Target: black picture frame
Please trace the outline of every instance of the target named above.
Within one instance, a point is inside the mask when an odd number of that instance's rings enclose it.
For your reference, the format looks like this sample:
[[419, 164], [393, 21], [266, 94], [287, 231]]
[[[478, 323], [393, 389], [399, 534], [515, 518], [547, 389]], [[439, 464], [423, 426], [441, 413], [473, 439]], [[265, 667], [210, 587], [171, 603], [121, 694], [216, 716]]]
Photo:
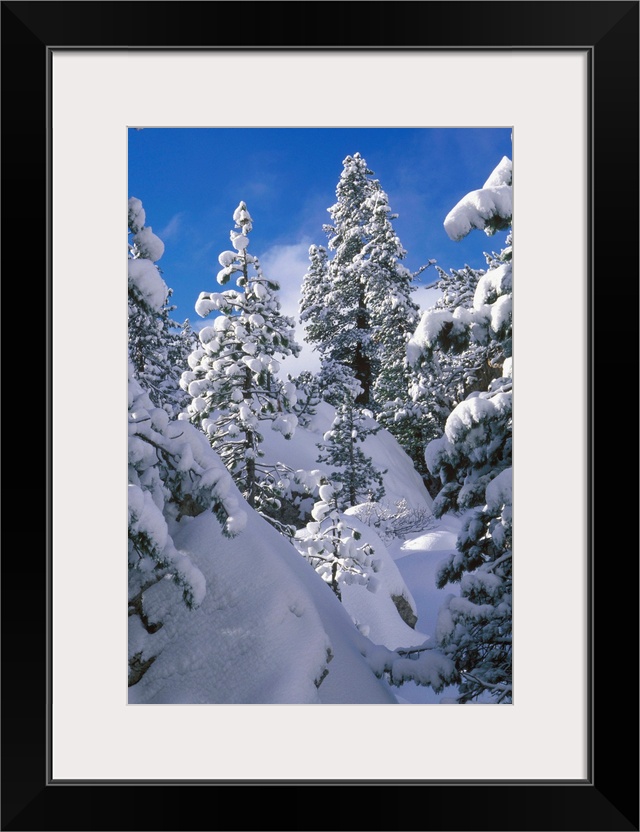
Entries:
[[[638, 2], [324, 2], [286, 3], [186, 2], [2, 2], [3, 261], [5, 281], [24, 291], [25, 270], [45, 315], [47, 351], [38, 386], [43, 391], [39, 412], [22, 412], [23, 429], [32, 432], [33, 456], [11, 467], [11, 494], [44, 530], [42, 546], [22, 560], [20, 546], [7, 546], [2, 561], [2, 830], [194, 830], [198, 829], [327, 830], [537, 830], [541, 832], [638, 830], [638, 588], [637, 527], [622, 520], [631, 502], [622, 484], [628, 464], [628, 419], [635, 411], [638, 296]], [[496, 49], [528, 50], [583, 49], [589, 53], [591, 93], [590, 265], [589, 462], [590, 721], [588, 778], [583, 782], [545, 781], [495, 781], [481, 767], [474, 782], [305, 781], [208, 783], [159, 781], [59, 782], [49, 780], [51, 496], [51, 336], [49, 119], [50, 115], [49, 60], [54, 48], [231, 48]], [[241, 47], [227, 42], [232, 16], [248, 6]], [[47, 469], [42, 497], [34, 499], [33, 470]], [[631, 481], [637, 481], [637, 456], [630, 462]], [[25, 218], [30, 232], [27, 252], [19, 244], [25, 238]], [[15, 467], [25, 470], [24, 483], [13, 477]], [[562, 679], [546, 682], [562, 693]], [[636, 302], [632, 321], [627, 311]]]

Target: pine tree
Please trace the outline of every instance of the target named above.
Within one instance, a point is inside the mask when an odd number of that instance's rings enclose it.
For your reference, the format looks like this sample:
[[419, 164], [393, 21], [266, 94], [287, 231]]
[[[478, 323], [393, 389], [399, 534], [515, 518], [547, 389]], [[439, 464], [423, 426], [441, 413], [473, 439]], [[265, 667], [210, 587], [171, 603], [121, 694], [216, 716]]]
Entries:
[[331, 310], [326, 302], [329, 290], [328, 259], [327, 249], [322, 246], [312, 245], [309, 249], [310, 266], [303, 278], [300, 303], [300, 321], [305, 326], [306, 338], [310, 343], [323, 344], [326, 334], [331, 328]]
[[319, 499], [315, 503], [311, 513], [313, 519], [302, 529], [297, 532], [293, 542], [297, 549], [329, 586], [341, 601], [341, 585], [357, 583], [366, 586], [370, 591], [375, 592], [379, 584], [373, 574], [379, 570], [379, 563], [373, 559], [374, 550], [368, 543], [359, 543], [361, 535], [358, 531], [349, 526], [338, 510], [338, 498], [342, 489], [340, 483], [323, 483], [319, 490]]
[[317, 407], [322, 400], [322, 391], [320, 377], [307, 369], [294, 378], [289, 374], [288, 379], [294, 386], [296, 390], [296, 401], [293, 407], [293, 411], [297, 417], [298, 423], [301, 427], [308, 427], [312, 421], [317, 412]]
[[399, 215], [391, 213], [386, 194], [381, 190], [375, 197], [373, 214], [369, 229], [370, 240], [363, 250], [363, 256], [368, 259], [366, 304], [371, 310], [372, 335], [377, 355], [377, 372], [372, 385], [372, 404], [377, 415], [387, 403], [399, 397], [406, 398], [409, 374], [406, 356], [406, 345], [419, 319], [419, 308], [411, 296], [415, 288], [413, 281], [422, 268], [414, 275], [400, 262], [406, 255], [390, 223]]
[[297, 355], [300, 349], [294, 338], [294, 322], [281, 314], [277, 296], [278, 284], [263, 275], [258, 258], [249, 253], [248, 247], [252, 221], [244, 201], [240, 203], [234, 213], [235, 228], [229, 236], [235, 251], [223, 251], [218, 258], [222, 267], [217, 277], [219, 283], [226, 284], [234, 276], [237, 288], [218, 293], [202, 292], [196, 304], [196, 312], [204, 318], [212, 311], [221, 313], [211, 325], [202, 329], [199, 335], [200, 345], [189, 357], [190, 370], [183, 372], [181, 384], [193, 399], [186, 409], [193, 423], [200, 426], [232, 475], [249, 504], [267, 516], [279, 512], [280, 502], [277, 485], [278, 475], [263, 463], [263, 425], [267, 423], [288, 438], [293, 435], [297, 422], [293, 409], [296, 401], [295, 387], [290, 381], [283, 383], [278, 379], [279, 364], [275, 356]]
[[407, 394], [404, 399], [399, 397], [393, 401], [387, 402], [382, 411], [378, 414], [377, 421], [396, 438], [403, 450], [412, 461], [415, 469], [419, 473], [428, 492], [433, 496], [439, 489], [439, 485], [430, 473], [425, 461], [424, 450], [427, 443], [441, 434], [447, 416], [450, 411], [445, 402], [437, 402], [430, 378], [420, 371], [410, 372]]
[[[486, 390], [492, 380], [500, 377], [500, 367], [494, 363], [500, 350], [496, 343], [484, 337], [483, 330], [478, 330], [479, 340], [476, 333], [469, 341], [463, 340], [464, 348], [459, 352], [460, 345], [448, 352], [438, 350], [439, 376], [443, 393], [451, 402], [451, 409], [473, 392]], [[461, 310], [468, 310], [467, 314], [473, 315], [475, 294], [479, 283], [486, 273], [486, 270], [476, 270], [467, 266], [459, 270], [451, 269], [448, 275], [442, 269], [438, 269], [441, 279], [437, 285], [443, 294], [435, 305], [435, 309], [458, 310], [458, 315], [463, 314]], [[485, 254], [488, 263], [495, 263], [494, 257]]]
[[341, 402], [336, 409], [335, 417], [330, 428], [323, 436], [323, 442], [318, 444], [320, 451], [318, 462], [338, 467], [330, 475], [332, 483], [341, 483], [342, 489], [336, 496], [338, 507], [342, 509], [366, 501], [370, 502], [379, 501], [385, 494], [382, 476], [383, 472], [376, 469], [371, 458], [365, 454], [361, 446], [367, 437], [378, 432], [380, 428], [374, 421], [369, 412], [361, 410], [356, 404], [352, 395], [345, 393]]
[[322, 359], [320, 371], [317, 376], [322, 399], [335, 407], [339, 406], [347, 397], [355, 402], [362, 391], [360, 384], [355, 378], [351, 370], [345, 365], [330, 358]]
[[[500, 370], [492, 367], [493, 347], [467, 340], [464, 332], [457, 342], [449, 342], [443, 332], [441, 341], [430, 350], [410, 350], [412, 362], [409, 366], [408, 400], [390, 403], [378, 418], [381, 424], [391, 431], [411, 458], [433, 497], [440, 490], [440, 482], [430, 474], [424, 458], [424, 447], [432, 440], [442, 435], [447, 418], [453, 409], [472, 392], [486, 390], [490, 381], [500, 376]], [[447, 273], [436, 265], [440, 278], [437, 284], [441, 296], [425, 318], [433, 326], [437, 326], [442, 316], [472, 314], [474, 293], [478, 283], [485, 272], [467, 267], [458, 270], [452, 269]]]
[[[459, 701], [468, 702], [487, 696], [498, 703], [512, 701], [512, 397], [511, 362], [512, 253], [510, 232], [501, 254], [489, 258], [489, 269], [477, 282], [471, 308], [464, 306], [425, 312], [408, 350], [412, 361], [421, 354], [431, 356], [436, 349], [462, 352], [479, 346], [490, 350], [494, 367], [500, 368], [500, 377], [492, 380], [483, 392], [473, 391], [453, 409], [445, 424], [444, 435], [428, 444], [425, 455], [429, 470], [440, 478], [441, 488], [432, 508], [437, 517], [448, 511], [461, 514], [462, 528], [457, 540], [457, 551], [442, 564], [436, 580], [441, 589], [449, 582], [460, 583], [460, 596], [450, 596], [439, 613], [437, 635], [440, 647], [453, 661], [460, 676]], [[490, 234], [509, 228], [512, 219], [511, 184], [511, 162], [505, 156], [480, 191], [469, 193], [447, 216], [444, 227], [451, 239], [460, 239], [476, 227]]]
[[[237, 499], [230, 493], [231, 477], [202, 434], [186, 421], [171, 418], [168, 402], [150, 369], [162, 368], [161, 360], [167, 357], [166, 341], [160, 338], [161, 349], [152, 362], [143, 359], [137, 364], [130, 358], [128, 365], [128, 530], [129, 600], [129, 685], [136, 684], [155, 660], [153, 649], [143, 633], [151, 634], [163, 624], [155, 612], [152, 619], [145, 603], [147, 589], [163, 580], [171, 581], [181, 589], [184, 603], [192, 610], [200, 604], [206, 592], [205, 579], [196, 565], [174, 545], [172, 533], [183, 519], [209, 511], [214, 513], [228, 536], [239, 533], [246, 519]], [[156, 237], [150, 246], [133, 245], [128, 263], [129, 349], [143, 356], [149, 342], [130, 337], [143, 320], [155, 336], [164, 329], [153, 326], [165, 320], [166, 300], [170, 293], [153, 259], [161, 248], [161, 242]], [[144, 211], [139, 199], [129, 201], [129, 229], [140, 239], [138, 230], [144, 226]], [[168, 377], [172, 367], [170, 363], [164, 368]]]
[[[175, 416], [184, 409], [188, 401], [179, 384], [190, 351], [180, 331], [180, 326], [170, 317], [175, 308], [170, 302], [172, 292], [163, 281], [161, 271], [156, 264], [164, 252], [164, 244], [153, 232], [151, 227], [145, 225], [146, 215], [140, 199], [131, 197], [128, 204], [128, 224], [130, 240], [128, 246], [129, 261], [128, 324], [128, 351], [136, 376], [147, 392], [153, 404], [166, 410], [171, 416]], [[156, 278], [156, 273], [161, 278], [159, 283]]]
[[342, 172], [336, 190], [337, 202], [328, 209], [332, 222], [324, 227], [332, 257], [329, 261], [323, 248], [310, 248], [311, 267], [303, 280], [301, 303], [301, 320], [306, 324], [307, 340], [316, 345], [324, 362], [329, 360], [347, 366], [362, 387], [355, 403], [373, 408], [406, 392], [405, 357], [406, 342], [417, 322], [418, 308], [411, 298], [413, 274], [399, 262], [407, 255], [393, 229], [392, 222], [398, 216], [391, 212], [386, 194], [360, 154], [344, 158]]

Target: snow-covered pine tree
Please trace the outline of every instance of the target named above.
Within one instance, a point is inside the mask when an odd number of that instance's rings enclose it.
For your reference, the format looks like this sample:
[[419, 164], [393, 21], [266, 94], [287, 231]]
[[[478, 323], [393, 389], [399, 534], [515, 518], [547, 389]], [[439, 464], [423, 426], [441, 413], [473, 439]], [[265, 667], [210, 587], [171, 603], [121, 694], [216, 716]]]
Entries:
[[[197, 333], [193, 329], [190, 321], [187, 317], [180, 326], [179, 338], [180, 344], [176, 351], [176, 359], [179, 354], [183, 372], [188, 365], [188, 356], [198, 347], [199, 341]], [[178, 381], [178, 387], [180, 381], [181, 375]]]
[[294, 433], [297, 422], [293, 409], [296, 399], [295, 386], [289, 381], [283, 383], [278, 379], [279, 363], [275, 356], [297, 355], [301, 349], [294, 339], [294, 321], [281, 314], [277, 293], [280, 285], [263, 275], [259, 260], [247, 251], [252, 222], [245, 202], [240, 202], [233, 215], [236, 228], [229, 234], [234, 251], [224, 251], [219, 255], [220, 270], [216, 279], [224, 286], [233, 276], [238, 287], [218, 293], [201, 292], [195, 310], [203, 318], [213, 312], [222, 313], [199, 333], [200, 346], [189, 356], [189, 370], [184, 372], [180, 383], [193, 399], [186, 409], [193, 423], [200, 426], [232, 475], [249, 504], [268, 518], [276, 515], [281, 505], [277, 485], [279, 476], [263, 462], [263, 431], [265, 423], [288, 438]]
[[[486, 390], [490, 380], [498, 377], [501, 373], [491, 365], [493, 346], [471, 341], [468, 345], [464, 335], [455, 343], [449, 343], [445, 337], [440, 344], [429, 352], [421, 351], [413, 359], [413, 366], [409, 365], [408, 399], [388, 403], [378, 418], [379, 423], [391, 431], [411, 458], [433, 497], [440, 489], [439, 480], [433, 478], [424, 460], [424, 447], [432, 440], [442, 435], [447, 418], [458, 403], [474, 390]], [[485, 272], [467, 267], [457, 270], [452, 269], [447, 273], [436, 265], [440, 278], [437, 285], [442, 294], [432, 309], [431, 322], [438, 323], [438, 310], [472, 309], [475, 288]]]
[[[408, 362], [414, 367], [424, 356], [431, 357], [434, 353], [460, 356], [466, 352], [474, 357], [467, 363], [472, 369], [478, 360], [488, 362], [487, 383], [499, 376], [505, 360], [511, 356], [512, 269], [511, 236], [509, 232], [503, 249], [499, 254], [485, 255], [488, 265], [487, 272], [475, 272], [467, 267], [459, 272], [451, 271], [456, 281], [449, 280], [446, 294], [436, 307], [424, 313], [407, 349]], [[447, 216], [444, 223], [446, 232], [453, 241], [461, 239], [473, 229], [481, 229], [490, 235], [509, 228], [512, 212], [512, 169], [510, 159], [504, 157], [481, 189], [470, 193], [457, 204]], [[469, 293], [473, 286], [473, 300], [469, 304]]]
[[419, 305], [411, 298], [415, 288], [413, 281], [427, 266], [420, 269], [414, 274], [399, 261], [407, 255], [394, 231], [391, 221], [399, 216], [391, 212], [386, 193], [381, 190], [375, 195], [371, 221], [367, 229], [369, 240], [363, 250], [362, 255], [368, 264], [366, 303], [371, 312], [372, 336], [377, 356], [377, 372], [373, 381], [371, 400], [376, 416], [380, 415], [386, 403], [394, 401], [398, 397], [406, 399], [409, 375], [406, 353], [406, 346], [419, 320]]
[[310, 266], [302, 281], [300, 304], [300, 320], [305, 330], [306, 340], [310, 343], [320, 345], [324, 343], [327, 333], [332, 327], [330, 316], [332, 311], [326, 302], [329, 289], [328, 262], [328, 255], [325, 247], [313, 245], [309, 249]]
[[337, 202], [328, 209], [332, 222], [324, 227], [333, 257], [327, 261], [326, 251], [319, 246], [310, 249], [311, 266], [303, 281], [300, 309], [302, 322], [306, 324], [307, 340], [316, 346], [323, 360], [335, 361], [348, 367], [361, 386], [356, 404], [372, 407], [406, 393], [406, 378], [404, 374], [406, 341], [415, 327], [419, 309], [411, 298], [413, 274], [400, 262], [406, 255], [392, 226], [396, 214], [391, 213], [387, 196], [360, 153], [344, 158], [342, 172], [336, 190]]
[[380, 426], [375, 422], [370, 411], [360, 408], [356, 403], [352, 388], [344, 388], [330, 429], [323, 434], [323, 442], [317, 445], [320, 451], [317, 462], [337, 467], [330, 475], [332, 483], [341, 485], [341, 490], [335, 494], [339, 510], [365, 502], [377, 502], [384, 496], [383, 471], [376, 469], [371, 458], [365, 454], [361, 446], [367, 436], [374, 435], [380, 430]]
[[[146, 215], [141, 201], [133, 196], [128, 203], [129, 256], [128, 327], [128, 353], [137, 377], [155, 406], [161, 407], [174, 417], [186, 407], [189, 400], [178, 384], [190, 350], [180, 330], [180, 325], [170, 317], [175, 308], [170, 302], [172, 292], [161, 279], [161, 286], [155, 279], [154, 269], [161, 276], [161, 270], [155, 265], [164, 253], [164, 243], [153, 232], [151, 226], [145, 226]], [[157, 309], [160, 293], [164, 293], [161, 306]], [[153, 296], [152, 286], [159, 295]]]
[[[429, 470], [440, 478], [442, 486], [432, 510], [437, 517], [448, 511], [461, 514], [462, 528], [457, 541], [457, 552], [448, 558], [438, 572], [437, 583], [441, 589], [449, 582], [460, 583], [460, 596], [451, 595], [440, 610], [437, 629], [438, 642], [444, 653], [452, 659], [460, 675], [459, 702], [471, 702], [483, 698], [498, 702], [512, 702], [512, 391], [511, 368], [512, 253], [510, 232], [502, 253], [490, 259], [488, 272], [479, 279], [470, 307], [426, 311], [409, 346], [409, 358], [412, 363], [422, 354], [431, 355], [436, 348], [464, 350], [477, 345], [492, 349], [493, 362], [502, 372], [483, 392], [475, 391], [457, 405], [446, 421], [444, 435], [428, 444], [425, 455]], [[489, 235], [509, 228], [512, 220], [512, 169], [510, 160], [504, 157], [481, 189], [468, 194], [445, 218], [445, 228], [451, 240], [461, 239], [474, 228], [483, 230]]]
[[399, 397], [393, 401], [387, 402], [377, 417], [378, 423], [392, 434], [412, 461], [415, 468], [422, 478], [425, 486], [432, 496], [440, 489], [429, 471], [424, 456], [424, 450], [427, 443], [441, 434], [447, 416], [450, 411], [444, 403], [437, 403], [434, 390], [430, 385], [430, 378], [423, 373], [413, 369], [410, 373], [408, 391], [404, 399]]
[[338, 598], [342, 600], [341, 585], [357, 583], [366, 586], [372, 593], [378, 589], [378, 582], [374, 575], [379, 569], [379, 563], [373, 559], [374, 549], [368, 544], [360, 541], [361, 536], [359, 532], [348, 525], [346, 518], [341, 517], [338, 507], [338, 499], [343, 487], [339, 483], [324, 483], [319, 487], [319, 498], [315, 503], [311, 513], [313, 520], [296, 533], [293, 543], [297, 549], [316, 571], [330, 586]]
[[[169, 592], [169, 585], [180, 587], [183, 602], [190, 608], [198, 607], [207, 588], [202, 573], [189, 557], [177, 550], [172, 535], [183, 517], [213, 511], [228, 536], [236, 534], [243, 528], [246, 517], [237, 498], [230, 493], [231, 477], [200, 431], [185, 421], [170, 418], [165, 399], [162, 406], [151, 398], [151, 391], [158, 392], [156, 385], [149, 386], [149, 363], [144, 361], [138, 366], [130, 359], [128, 363], [128, 449], [129, 685], [136, 684], [155, 660], [154, 648], [150, 636], [163, 625], [162, 614], [156, 609], [151, 613], [145, 605], [146, 591], [163, 580], [167, 582], [167, 612], [176, 593]], [[153, 259], [162, 245], [158, 239], [154, 249], [138, 247], [128, 262], [129, 322], [145, 320], [152, 329], [155, 320], [163, 320], [169, 291]], [[142, 205], [138, 199], [129, 201], [129, 227], [137, 221], [144, 226]]]
[[339, 406], [346, 397], [356, 400], [362, 389], [352, 372], [346, 365], [327, 357], [322, 360], [320, 369], [317, 376], [322, 399], [335, 407]]
[[308, 427], [317, 411], [317, 407], [322, 400], [321, 383], [318, 375], [313, 373], [309, 369], [301, 372], [298, 376], [293, 377], [289, 374], [288, 379], [294, 386], [296, 390], [296, 401], [293, 410], [298, 419], [298, 424], [302, 427]]
[[[473, 392], [486, 390], [492, 380], [500, 377], [500, 367], [495, 362], [502, 349], [498, 341], [483, 337], [478, 340], [474, 338], [467, 343], [466, 337], [462, 342], [465, 347], [459, 352], [460, 345], [448, 352], [438, 351], [439, 376], [443, 394], [450, 400], [453, 407]], [[441, 279], [438, 286], [443, 294], [435, 305], [435, 309], [462, 309], [473, 310], [476, 290], [482, 277], [486, 274], [486, 270], [476, 270], [467, 265], [461, 270], [450, 269], [449, 275], [439, 268]], [[494, 258], [485, 254], [488, 263], [496, 265]]]

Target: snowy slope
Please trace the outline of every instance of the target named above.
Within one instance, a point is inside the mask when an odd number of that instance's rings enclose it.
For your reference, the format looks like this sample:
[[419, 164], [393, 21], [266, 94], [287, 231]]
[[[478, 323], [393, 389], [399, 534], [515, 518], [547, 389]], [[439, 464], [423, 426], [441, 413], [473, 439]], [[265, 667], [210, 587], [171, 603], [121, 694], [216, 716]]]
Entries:
[[[404, 581], [411, 588], [418, 617], [418, 625], [430, 640], [434, 640], [439, 608], [449, 593], [458, 594], [458, 586], [448, 585], [441, 589], [436, 588], [436, 575], [439, 567], [449, 553], [456, 550], [456, 540], [460, 524], [458, 519], [450, 515], [445, 515], [428, 530], [405, 539], [395, 541], [390, 546], [390, 553]], [[404, 704], [434, 704], [451, 702], [456, 695], [458, 689], [451, 685], [437, 695], [431, 688], [409, 682], [395, 689], [397, 700]]]
[[[387, 430], [381, 429], [374, 435], [368, 435], [362, 445], [363, 452], [372, 458], [377, 469], [387, 472], [383, 475], [385, 491], [384, 503], [392, 504], [403, 498], [414, 507], [431, 509], [433, 502], [413, 464], [394, 437]], [[335, 416], [335, 408], [323, 401], [317, 407], [308, 427], [297, 426], [292, 437], [288, 439], [265, 424], [263, 448], [266, 462], [273, 464], [281, 462], [293, 469], [320, 470], [330, 476], [331, 468], [317, 462], [319, 451], [317, 446], [322, 440], [323, 435], [330, 427]]]
[[[134, 652], [144, 646], [144, 656], [158, 655], [154, 663], [130, 692], [130, 703], [321, 703], [325, 701], [382, 703], [394, 701], [383, 683], [376, 679], [358, 650], [358, 635], [347, 614], [333, 593], [281, 535], [247, 507], [249, 520], [244, 532], [230, 540], [223, 536], [218, 521], [209, 513], [190, 519], [174, 537], [178, 549], [188, 552], [207, 580], [207, 595], [196, 611], [169, 602], [171, 594], [179, 591], [170, 581], [157, 584], [146, 593], [145, 606], [165, 622], [154, 634], [148, 634], [141, 628], [130, 649]], [[314, 684], [327, 668], [330, 673], [319, 688]], [[327, 665], [327, 649], [334, 655]]]
[[[145, 592], [145, 607], [151, 631], [155, 622], [163, 622], [157, 631], [148, 633], [137, 618], [130, 619], [130, 655], [142, 651], [142, 661], [156, 657], [139, 682], [128, 690], [131, 704], [181, 703], [294, 704], [438, 702], [441, 698], [428, 688], [409, 683], [398, 690], [375, 676], [363, 655], [373, 644], [392, 649], [419, 645], [433, 638], [436, 614], [443, 592], [435, 589], [434, 576], [436, 554], [455, 545], [454, 528], [435, 525], [414, 537], [385, 544], [371, 527], [360, 521], [350, 509], [343, 519], [372, 546], [379, 564], [374, 593], [360, 585], [345, 585], [341, 604], [330, 588], [296, 550], [292, 544], [246, 504], [236, 492], [249, 521], [237, 537], [225, 538], [218, 521], [209, 513], [183, 518], [171, 531], [178, 551], [187, 555], [205, 578], [207, 590], [201, 606], [191, 611], [178, 601], [179, 589], [170, 581], [162, 581]], [[364, 448], [384, 474], [387, 504], [403, 498], [418, 508], [430, 507], [432, 501], [411, 463], [392, 436], [383, 430], [367, 439]], [[316, 444], [333, 419], [334, 409], [323, 403], [309, 428], [299, 426], [291, 440], [266, 428], [264, 445], [267, 460], [309, 470], [318, 469]], [[403, 597], [418, 619], [414, 629], [401, 616], [393, 598]]]
[[[402, 645], [415, 644], [425, 640], [425, 635], [414, 630], [401, 618], [391, 597], [403, 597], [416, 614], [416, 607], [410, 590], [384, 544], [373, 529], [358, 520], [354, 513], [357, 509], [348, 509], [345, 518], [348, 525], [361, 533], [362, 540], [371, 544], [375, 558], [381, 561], [380, 571], [376, 576], [379, 588], [374, 594], [364, 586], [353, 584], [343, 588], [343, 604], [362, 632], [374, 642], [394, 649]], [[370, 456], [379, 470], [384, 471], [383, 478], [385, 494], [381, 502], [392, 508], [398, 500], [405, 499], [413, 508], [431, 510], [432, 500], [413, 464], [392, 435], [383, 428], [374, 435], [368, 435], [362, 446], [365, 453]], [[317, 445], [334, 420], [335, 408], [322, 401], [308, 428], [299, 425], [291, 439], [286, 439], [280, 434], [267, 428], [264, 433], [265, 458], [270, 464], [282, 463], [294, 469], [321, 470], [329, 477], [332, 469], [317, 463], [318, 451]]]
[[406, 540], [396, 540], [390, 548], [395, 564], [406, 583], [411, 586], [421, 628], [428, 634], [434, 634], [438, 609], [446, 594], [457, 591], [456, 587], [450, 585], [441, 590], [436, 589], [436, 574], [440, 565], [450, 553], [456, 551], [456, 540], [460, 526], [460, 521], [450, 515], [445, 515], [433, 527]]

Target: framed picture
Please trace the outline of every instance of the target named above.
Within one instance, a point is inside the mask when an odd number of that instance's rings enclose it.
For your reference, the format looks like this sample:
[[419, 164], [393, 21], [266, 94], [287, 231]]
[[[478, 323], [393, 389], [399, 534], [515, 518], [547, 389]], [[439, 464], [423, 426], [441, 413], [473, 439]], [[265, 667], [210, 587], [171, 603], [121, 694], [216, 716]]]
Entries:
[[[615, 459], [629, 456], [623, 448], [629, 349], [623, 348], [630, 280], [612, 297], [612, 279], [636, 261], [620, 241], [638, 234], [638, 2], [559, 2], [310, 4], [3, 2], [2, 19], [5, 170], [5, 273], [45, 276], [46, 314], [46, 534], [41, 557], [4, 557], [4, 689], [2, 829], [260, 829], [638, 830], [637, 692], [621, 672], [637, 657], [637, 557], [628, 555], [630, 532], [610, 496], [620, 485]], [[512, 127], [514, 136], [516, 285], [515, 334], [522, 393], [514, 399], [516, 547], [521, 553], [515, 583], [516, 679], [522, 692], [512, 705], [381, 709], [376, 706], [128, 706], [122, 664], [126, 625], [120, 534], [124, 524], [123, 382], [122, 207], [126, 192], [128, 127], [238, 127], [407, 126]], [[240, 801], [248, 788], [259, 814], [247, 815]], [[618, 753], [620, 742], [634, 745], [630, 763]], [[291, 24], [286, 33], [272, 27], [274, 16]]]

